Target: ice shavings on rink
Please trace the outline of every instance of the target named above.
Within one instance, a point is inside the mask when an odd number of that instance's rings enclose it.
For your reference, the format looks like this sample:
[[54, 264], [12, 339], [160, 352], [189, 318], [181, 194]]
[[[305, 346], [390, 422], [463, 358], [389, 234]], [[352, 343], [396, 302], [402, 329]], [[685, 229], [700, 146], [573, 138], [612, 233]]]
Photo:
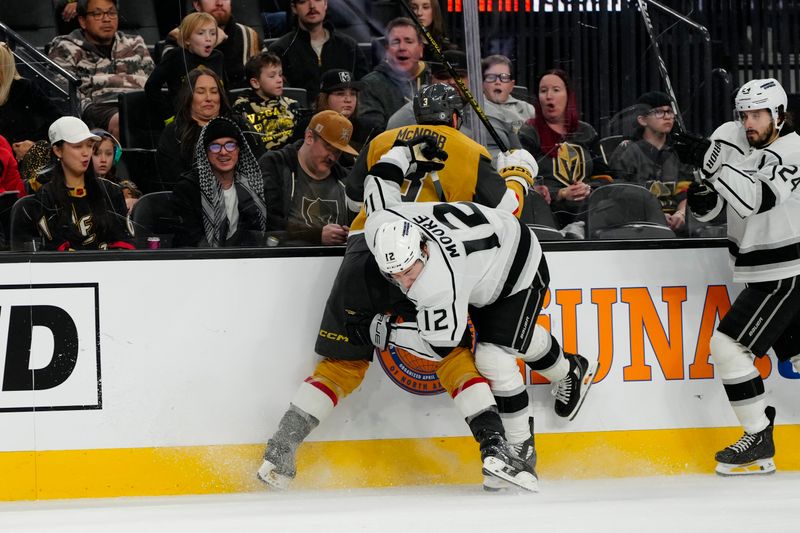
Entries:
[[468, 532], [560, 531], [678, 533], [720, 531], [764, 531], [779, 532], [800, 531], [800, 473], [779, 473], [769, 476], [729, 479], [711, 475], [568, 481], [541, 481], [539, 494], [486, 494], [477, 486], [436, 486], [349, 490], [269, 492], [221, 495], [0, 503], [0, 531], [15, 532], [147, 533], [250, 532], [310, 533], [329, 532], [408, 532], [434, 530]]

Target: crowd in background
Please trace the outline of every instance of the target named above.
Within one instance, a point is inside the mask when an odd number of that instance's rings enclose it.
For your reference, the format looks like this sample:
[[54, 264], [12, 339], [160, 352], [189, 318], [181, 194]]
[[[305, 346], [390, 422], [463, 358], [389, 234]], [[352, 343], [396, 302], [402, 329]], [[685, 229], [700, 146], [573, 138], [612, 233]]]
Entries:
[[[134, 212], [143, 192], [172, 191], [166, 209], [173, 224], [170, 246], [257, 246], [276, 242], [289, 245], [343, 245], [359, 205], [344, 193], [350, 170], [375, 134], [416, 123], [412, 101], [422, 88], [435, 82], [456, 86], [452, 73], [467, 82], [466, 54], [445, 34], [439, 0], [409, 0], [414, 13], [443, 49], [453, 71], [438, 61], [430, 45], [409, 18], [399, 17], [386, 22], [383, 58], [374, 66], [355, 40], [330, 24], [327, 0], [290, 0], [293, 27], [265, 48], [254, 29], [234, 21], [230, 0], [194, 0], [193, 10], [167, 35], [156, 62], [142, 37], [120, 31], [117, 0], [61, 1], [55, 6], [75, 29], [54, 38], [46, 50], [51, 60], [78, 78], [81, 117], [63, 117], [47, 96], [18, 73], [11, 50], [0, 44], [0, 209], [4, 209], [1, 245], [9, 247], [12, 204], [19, 198], [32, 194], [39, 200], [30, 206], [28, 233], [46, 249], [132, 248], [137, 245]], [[538, 160], [539, 173], [525, 222], [548, 225], [559, 238], [593, 238], [590, 216], [603, 211], [609, 225], [635, 221], [658, 225], [675, 237], [689, 234], [685, 196], [695, 170], [680, 163], [670, 147], [670, 132], [675, 125], [673, 104], [664, 92], [647, 92], [634, 103], [635, 135], [604, 146], [594, 126], [582, 121], [574, 83], [563, 69], [546, 69], [527, 93], [517, 86], [513, 60], [502, 55], [487, 55], [481, 62], [484, 109], [494, 132], [486, 146], [493, 157], [499, 152], [498, 138], [507, 147], [528, 149]], [[148, 102], [144, 112], [162, 127], [156, 150], [156, 177], [127, 164], [120, 140], [120, 94], [143, 90]], [[627, 196], [628, 206], [610, 208], [592, 202], [594, 190], [622, 183], [636, 186], [637, 194]], [[637, 211], [630, 204], [656, 202], [661, 212], [656, 219], [633, 213], [626, 220], [623, 211]]]

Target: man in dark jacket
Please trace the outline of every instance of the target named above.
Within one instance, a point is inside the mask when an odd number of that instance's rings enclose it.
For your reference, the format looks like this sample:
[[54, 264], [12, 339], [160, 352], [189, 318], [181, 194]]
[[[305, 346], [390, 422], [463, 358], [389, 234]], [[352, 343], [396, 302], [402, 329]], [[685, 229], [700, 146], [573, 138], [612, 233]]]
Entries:
[[351, 214], [347, 207], [343, 180], [348, 172], [337, 162], [342, 151], [357, 156], [357, 152], [349, 145], [352, 134], [352, 125], [346, 117], [327, 109], [313, 116], [302, 140], [281, 149], [267, 152], [259, 161], [264, 181], [265, 198], [268, 207], [267, 230], [286, 230], [289, 241], [294, 244], [344, 245], [347, 238]]
[[412, 21], [404, 16], [389, 21], [386, 31], [387, 42], [385, 60], [378, 65], [362, 79], [362, 89], [359, 95], [358, 116], [364, 123], [368, 131], [382, 132], [386, 129], [389, 118], [406, 103], [411, 101], [416, 93], [425, 85], [430, 84], [430, 76], [426, 64], [421, 60], [423, 52], [423, 43], [421, 35]]
[[297, 18], [297, 28], [283, 36], [270, 46], [270, 50], [281, 58], [283, 70], [288, 86], [306, 89], [309, 103], [314, 102], [319, 91], [322, 73], [332, 69], [348, 70], [357, 80], [367, 74], [366, 61], [355, 40], [345, 34], [336, 34], [333, 25], [325, 21], [327, 9], [327, 0], [292, 0], [291, 7]]

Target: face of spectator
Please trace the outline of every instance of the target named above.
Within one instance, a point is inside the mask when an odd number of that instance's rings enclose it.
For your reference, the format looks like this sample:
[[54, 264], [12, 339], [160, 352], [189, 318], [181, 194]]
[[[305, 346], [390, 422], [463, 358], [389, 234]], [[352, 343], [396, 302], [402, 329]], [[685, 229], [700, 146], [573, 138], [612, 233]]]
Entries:
[[322, 24], [325, 18], [327, 9], [327, 0], [296, 0], [292, 5], [292, 11], [297, 16], [299, 25], [307, 29], [312, 28]]
[[387, 61], [394, 69], [404, 72], [410, 77], [414, 77], [417, 73], [418, 65], [423, 53], [423, 45], [419, 39], [415, 28], [411, 26], [396, 26], [389, 32], [386, 54]]
[[265, 99], [282, 96], [283, 92], [283, 83], [282, 66], [270, 65], [261, 68], [258, 79], [251, 79], [251, 84], [259, 96]]
[[93, 44], [99, 44], [106, 45], [111, 43], [118, 28], [118, 11], [114, 4], [111, 0], [89, 0], [87, 7], [87, 15], [78, 18], [80, 25], [84, 32], [86, 39]]
[[433, 10], [430, 0], [412, 0], [410, 3], [412, 10], [424, 27], [429, 28], [433, 21]]
[[328, 95], [327, 104], [328, 102], [328, 108], [343, 115], [349, 119], [354, 112], [357, 104], [358, 95], [358, 91], [350, 88], [346, 88], [333, 91]]
[[203, 125], [219, 114], [220, 108], [220, 99], [219, 88], [213, 77], [206, 75], [202, 75], [197, 78], [194, 88], [191, 115], [194, 120]]
[[668, 134], [672, 129], [674, 124], [674, 113], [671, 106], [666, 105], [650, 109], [646, 114], [639, 117], [639, 123], [644, 127], [656, 133]]
[[558, 76], [550, 74], [542, 78], [539, 85], [539, 99], [544, 117], [547, 122], [559, 122], [563, 120], [565, 115], [568, 97], [567, 90], [564, 81]]
[[196, 0], [192, 2], [196, 11], [208, 13], [214, 17], [220, 27], [223, 27], [227, 24], [231, 17], [231, 0]]
[[484, 94], [489, 101], [499, 104], [503, 104], [507, 101], [514, 86], [514, 80], [511, 76], [509, 65], [499, 63], [494, 64], [487, 68], [483, 75], [483, 88]]
[[239, 160], [239, 151], [240, 149], [236, 140], [230, 137], [222, 137], [224, 138], [214, 139], [209, 145], [206, 152], [210, 166], [216, 175], [221, 176], [230, 175], [234, 170]]
[[92, 159], [94, 171], [97, 176], [103, 176], [107, 175], [113, 165], [115, 151], [113, 142], [107, 138], [103, 138], [103, 140], [96, 144], [93, 151]]
[[60, 146], [53, 145], [53, 151], [60, 160], [65, 175], [70, 176], [83, 176], [92, 160], [93, 150], [96, 140], [88, 139], [78, 143], [69, 143], [65, 142]]
[[305, 136], [305, 141], [300, 150], [301, 154], [298, 155], [302, 158], [305, 168], [315, 176], [321, 178], [329, 175], [332, 167], [338, 161], [341, 151], [330, 144], [314, 132], [307, 130]]
[[217, 36], [217, 25], [208, 23], [197, 27], [190, 37], [187, 46], [191, 52], [201, 57], [208, 57], [213, 51]]
[[740, 120], [745, 130], [748, 142], [753, 147], [759, 149], [771, 143], [778, 134], [776, 130], [771, 112], [767, 109], [758, 109], [760, 110], [743, 111], [739, 113]]

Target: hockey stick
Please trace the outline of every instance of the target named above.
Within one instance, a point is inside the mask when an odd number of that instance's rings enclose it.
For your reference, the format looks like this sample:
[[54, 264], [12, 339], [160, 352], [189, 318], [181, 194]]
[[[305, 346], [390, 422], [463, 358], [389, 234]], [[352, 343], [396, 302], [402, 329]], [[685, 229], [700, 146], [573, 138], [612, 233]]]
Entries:
[[646, 29], [652, 44], [653, 49], [657, 59], [657, 65], [663, 81], [666, 87], [668, 95], [671, 101], [677, 125], [681, 130], [685, 131], [685, 124], [677, 101], [664, 60], [661, 54], [660, 47], [657, 40], [647, 6], [647, 0], [637, 0], [640, 12]]
[[440, 46], [429, 32], [418, 19], [406, 0], [398, 0], [400, 4], [408, 16], [414, 23], [432, 47], [437, 58], [444, 65], [448, 72], [455, 82], [463, 96], [474, 110], [478, 117], [502, 152], [507, 152], [508, 148], [493, 126], [473, 95], [452, 66], [444, 56]]

